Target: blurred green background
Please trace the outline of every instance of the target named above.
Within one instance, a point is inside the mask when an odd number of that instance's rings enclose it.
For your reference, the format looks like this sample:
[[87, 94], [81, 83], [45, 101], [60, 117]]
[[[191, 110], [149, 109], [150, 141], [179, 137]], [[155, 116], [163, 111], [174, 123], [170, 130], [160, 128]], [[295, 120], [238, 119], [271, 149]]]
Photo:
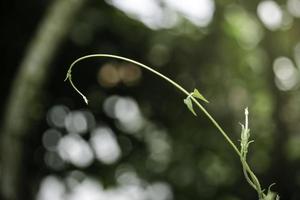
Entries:
[[111, 53], [134, 59], [150, 66], [176, 81], [189, 91], [197, 87], [210, 102], [204, 105], [228, 133], [237, 146], [241, 127], [238, 123], [244, 121], [244, 108], [249, 107], [251, 136], [256, 141], [250, 146], [249, 161], [265, 188], [275, 181], [273, 188], [285, 200], [300, 200], [300, 94], [299, 90], [300, 46], [300, 0], [271, 1], [197, 0], [44, 0], [22, 1], [1, 1], [1, 78], [0, 82], [1, 96], [1, 130], [0, 195], [4, 200], [26, 199], [49, 200], [178, 200], [256, 200], [256, 194], [244, 180], [238, 157], [206, 117], [197, 110], [198, 118], [194, 117], [183, 103], [184, 96], [172, 86], [154, 75], [131, 64], [112, 59], [89, 59], [78, 64], [73, 71], [73, 80], [89, 99], [90, 105], [85, 105], [81, 97], [64, 80], [69, 65], [80, 56], [96, 53]]

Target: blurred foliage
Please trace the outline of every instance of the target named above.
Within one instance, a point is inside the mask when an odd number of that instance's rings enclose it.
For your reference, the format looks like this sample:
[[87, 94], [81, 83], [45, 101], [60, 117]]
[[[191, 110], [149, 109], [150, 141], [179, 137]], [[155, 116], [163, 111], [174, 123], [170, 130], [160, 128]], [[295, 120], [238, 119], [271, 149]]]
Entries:
[[[88, 1], [88, 3], [77, 17], [77, 22], [72, 28], [68, 39], [52, 64], [52, 72], [49, 76], [49, 82], [41, 100], [41, 105], [31, 105], [33, 110], [38, 106], [44, 111], [37, 113], [45, 118], [38, 127], [33, 127], [34, 133], [30, 139], [24, 165], [26, 169], [30, 193], [34, 194], [39, 191], [41, 181], [48, 175], [59, 177], [68, 186], [68, 177], [75, 174], [79, 181], [85, 176], [91, 177], [108, 189], [119, 184], [118, 174], [124, 169], [135, 172], [139, 179], [149, 183], [162, 182], [168, 184], [176, 200], [210, 199], [237, 200], [255, 199], [256, 195], [244, 180], [238, 158], [210, 122], [199, 113], [199, 118], [195, 118], [187, 109], [183, 102], [184, 97], [167, 83], [147, 72], [129, 64], [111, 59], [92, 59], [84, 61], [74, 68], [73, 78], [86, 93], [90, 101], [89, 106], [85, 106], [81, 98], [63, 81], [68, 65], [77, 58], [83, 55], [95, 53], [110, 53], [125, 56], [145, 63], [180, 83], [189, 91], [196, 87], [211, 102], [205, 106], [238, 144], [240, 129], [238, 122], [243, 121], [243, 109], [249, 106], [251, 135], [255, 141], [250, 147], [249, 157], [250, 163], [261, 179], [264, 187], [276, 182], [273, 189], [279, 192], [283, 199], [300, 199], [300, 148], [299, 69], [300, 65], [299, 34], [300, 20], [288, 12], [286, 0], [277, 2], [285, 16], [280, 27], [274, 30], [268, 29], [258, 16], [257, 8], [261, 1], [239, 1], [227, 0], [215, 1], [215, 9], [213, 19], [207, 26], [199, 27], [180, 15], [177, 24], [170, 28], [150, 28], [141, 22], [132, 18], [105, 1]], [[48, 120], [54, 107], [64, 105], [60, 115], [71, 116], [75, 112], [86, 112], [96, 120], [86, 121], [93, 124], [84, 129], [85, 134], [77, 135], [90, 146], [93, 134], [97, 127], [105, 127], [112, 131], [121, 151], [120, 157], [111, 163], [107, 164], [95, 155], [90, 163], [83, 166], [74, 164], [56, 150], [47, 149], [42, 141], [47, 130], [51, 128], [58, 131], [54, 146], [61, 143], [61, 139], [77, 131], [75, 119], [75, 131], [63, 123], [60, 127]], [[16, 32], [6, 36], [7, 40], [1, 42], [6, 48], [8, 57], [1, 62], [6, 66], [1, 83], [1, 88], [7, 95], [9, 91], [9, 81], [7, 77], [14, 74], [18, 60], [25, 45], [16, 44], [19, 40], [26, 44], [35, 27], [27, 23], [41, 17], [41, 10], [51, 1], [33, 1], [30, 14], [23, 19], [14, 19], [11, 15], [7, 15], [7, 19], [20, 23], [23, 36]], [[277, 72], [274, 61], [282, 56], [292, 63], [292, 70], [282, 67], [283, 72]], [[19, 2], [12, 9], [16, 12], [27, 3]], [[5, 26], [11, 33], [16, 27], [13, 22]], [[11, 43], [19, 50], [8, 48]], [[289, 80], [295, 79], [291, 87]], [[25, 15], [23, 10], [20, 16]], [[296, 74], [291, 77], [289, 73]]]

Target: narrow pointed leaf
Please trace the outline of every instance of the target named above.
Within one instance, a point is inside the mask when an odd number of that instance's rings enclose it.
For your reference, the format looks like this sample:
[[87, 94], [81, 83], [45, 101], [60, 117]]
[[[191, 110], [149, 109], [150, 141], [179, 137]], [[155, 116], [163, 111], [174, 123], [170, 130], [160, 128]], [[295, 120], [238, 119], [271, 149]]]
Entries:
[[184, 98], [184, 102], [187, 106], [190, 111], [196, 116], [197, 116], [196, 112], [194, 111], [192, 102], [190, 98], [188, 96], [185, 100]]
[[194, 93], [193, 91], [192, 96], [201, 100], [207, 103], [209, 103], [209, 101], [196, 89], [194, 89]]

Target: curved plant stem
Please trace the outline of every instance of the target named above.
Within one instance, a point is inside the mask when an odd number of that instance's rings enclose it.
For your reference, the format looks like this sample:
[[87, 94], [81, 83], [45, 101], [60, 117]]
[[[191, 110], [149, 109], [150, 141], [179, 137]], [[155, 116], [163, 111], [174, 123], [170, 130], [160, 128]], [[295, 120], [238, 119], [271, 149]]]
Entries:
[[[177, 88], [186, 95], [190, 96], [190, 93], [174, 81], [160, 73], [153, 69], [141, 63], [134, 60], [119, 56], [115, 55], [107, 54], [92, 54], [90, 55], [84, 56], [76, 60], [71, 64], [66, 77], [65, 80], [69, 79], [69, 81], [74, 89], [81, 95], [87, 104], [87, 100], [86, 96], [81, 93], [77, 88], [72, 81], [71, 75], [72, 69], [76, 63], [77, 63], [88, 58], [97, 57], [108, 57], [126, 61], [137, 65], [159, 76], [167, 81]], [[192, 101], [199, 107], [210, 120], [219, 131], [234, 150], [237, 154], [239, 156], [240, 156], [240, 152], [236, 146], [226, 133], [221, 127], [208, 112], [195, 98], [191, 96]]]
[[241, 161], [241, 162], [243, 166], [242, 165], [243, 169], [243, 173], [248, 183], [256, 190], [257, 190], [256, 186], [249, 177], [248, 173], [244, 164], [242, 160]]
[[[243, 168], [245, 168], [249, 174], [252, 180], [252, 182], [255, 186], [255, 188], [258, 194], [259, 200], [262, 200], [263, 198], [263, 189], [262, 191], [260, 183], [258, 179], [254, 173], [249, 166], [246, 160], [243, 160], [242, 162]], [[250, 182], [249, 184], [251, 185]]]
[[[251, 169], [248, 164], [246, 160], [247, 159], [241, 158], [242, 167], [243, 169], [243, 173], [248, 183], [256, 190], [258, 194], [259, 200], [263, 199], [263, 192], [261, 188], [261, 186], [256, 176]], [[251, 177], [251, 179], [249, 178]], [[249, 176], [250, 174], [250, 177]]]
[[196, 98], [192, 96], [189, 92], [177, 83], [174, 81], [155, 70], [141, 63], [131, 59], [120, 56], [108, 54], [92, 54], [90, 55], [84, 56], [74, 61], [70, 66], [67, 73], [65, 80], [69, 80], [70, 83], [75, 90], [77, 92], [81, 95], [84, 100], [86, 104], [88, 104], [88, 100], [84, 94], [80, 92], [74, 84], [72, 80], [72, 75], [71, 75], [74, 65], [83, 60], [90, 58], [100, 57], [113, 58], [129, 62], [137, 65], [157, 75], [171, 84], [178, 89], [183, 93], [189, 97], [197, 106], [209, 119], [233, 149], [235, 152], [240, 158], [242, 165], [244, 175], [248, 183], [256, 190], [258, 194], [259, 200], [263, 200], [264, 196], [265, 196], [261, 188], [261, 186], [256, 176], [251, 169], [243, 155], [234, 143], [229, 137], [228, 135], [221, 127], [216, 121], [209, 113], [199, 102]]

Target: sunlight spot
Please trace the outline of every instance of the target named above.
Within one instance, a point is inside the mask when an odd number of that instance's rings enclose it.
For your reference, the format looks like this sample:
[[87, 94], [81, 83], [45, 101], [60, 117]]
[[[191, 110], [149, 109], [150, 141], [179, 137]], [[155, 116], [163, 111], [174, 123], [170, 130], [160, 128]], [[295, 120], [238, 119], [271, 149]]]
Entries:
[[85, 167], [89, 166], [92, 162], [94, 157], [91, 149], [87, 142], [84, 140], [78, 135], [73, 134], [69, 134], [65, 136], [59, 141], [58, 148], [58, 152], [62, 159], [75, 165], [79, 167]]
[[287, 10], [283, 10], [282, 13], [282, 23], [280, 29], [283, 30], [288, 30], [292, 28], [294, 23], [294, 19], [292, 15], [291, 17], [291, 15]]
[[49, 151], [55, 151], [59, 140], [60, 140], [61, 136], [62, 136], [60, 132], [54, 129], [49, 129], [43, 134], [42, 141], [42, 142], [45, 148]]
[[260, 2], [257, 8], [257, 13], [259, 17], [265, 26], [270, 30], [276, 30], [280, 28], [282, 24], [283, 13], [279, 5], [274, 1], [270, 0], [268, 0]]
[[88, 123], [86, 118], [82, 111], [74, 111], [70, 113], [69, 113], [65, 119], [65, 125], [68, 132], [73, 133], [83, 133], [87, 131], [88, 127]]
[[165, 165], [166, 164], [169, 162], [171, 150], [171, 147], [168, 140], [167, 134], [165, 131], [157, 130], [151, 130], [153, 131], [149, 131], [146, 136], [146, 142], [149, 149], [150, 154], [150, 158], [157, 163]]
[[127, 185], [139, 185], [142, 183], [137, 174], [136, 173], [136, 172], [132, 166], [128, 164], [123, 164], [118, 166], [115, 172], [115, 177], [117, 182], [120, 186]]
[[163, 182], [155, 182], [150, 184], [135, 175], [136, 182], [134, 183], [118, 184], [112, 187], [104, 188], [100, 182], [91, 178], [87, 177], [81, 172], [77, 171], [73, 171], [65, 180], [64, 182], [53, 176], [49, 176], [43, 179], [42, 183], [40, 185], [39, 191], [37, 196], [37, 200], [172, 200], [173, 198], [172, 190], [168, 184]]
[[156, 182], [147, 187], [146, 192], [148, 193], [149, 199], [154, 200], [169, 200], [173, 199], [173, 195], [170, 186], [168, 184], [161, 182]]
[[299, 81], [299, 75], [293, 63], [289, 58], [285, 57], [280, 57], [276, 59], [275, 60], [273, 66], [273, 70], [277, 79], [275, 79], [277, 87], [281, 90], [287, 91], [292, 89], [296, 86]]
[[85, 110], [87, 111], [82, 111], [82, 113], [84, 116], [87, 123], [87, 126], [88, 130], [92, 130], [94, 129], [96, 125], [96, 121], [94, 116], [92, 112]]
[[294, 72], [294, 67], [292, 62], [288, 58], [284, 57], [279, 57], [281, 58], [277, 58], [274, 63], [274, 70], [275, 74], [279, 79], [283, 80], [287, 80], [291, 78]]
[[76, 185], [75, 187], [71, 188], [71, 192], [67, 195], [67, 199], [70, 200], [105, 200], [107, 199], [105, 193], [104, 193], [102, 185], [98, 182], [97, 181], [90, 178], [85, 178], [81, 183]]
[[119, 75], [124, 84], [128, 86], [132, 86], [132, 85], [136, 84], [141, 77], [141, 69], [138, 67], [134, 65], [130, 64], [121, 64], [119, 70]]
[[140, 111], [138, 105], [135, 100], [129, 97], [121, 97], [116, 101], [114, 110], [116, 118], [117, 118], [120, 123], [121, 128], [128, 132], [134, 133], [141, 129], [144, 123], [144, 121]]
[[119, 83], [120, 79], [120, 78], [117, 66], [112, 64], [105, 64], [99, 69], [98, 76], [98, 81], [101, 86], [106, 87], [113, 87], [117, 85]]
[[53, 176], [46, 176], [42, 181], [39, 191], [37, 195], [37, 200], [64, 200], [65, 187], [63, 183], [57, 178]]
[[63, 128], [65, 124], [64, 123], [65, 118], [67, 115], [69, 111], [69, 110], [66, 106], [60, 105], [55, 105], [48, 111], [47, 116], [47, 121], [50, 126], [54, 126], [59, 128]]
[[106, 127], [100, 127], [102, 128], [98, 128], [92, 132], [92, 135], [90, 140], [91, 144], [95, 151], [97, 159], [106, 164], [112, 164], [116, 162], [120, 157], [121, 156], [121, 152], [120, 148], [112, 131], [112, 130]]
[[225, 18], [228, 24], [229, 24], [229, 28], [227, 29], [228, 33], [234, 37], [238, 42], [238, 44], [242, 47], [246, 49], [251, 49], [257, 46], [258, 42], [259, 43], [263, 36], [263, 31], [261, 26], [258, 22], [256, 18], [241, 7], [235, 5], [231, 5], [226, 7], [225, 14]]
[[145, 193], [144, 189], [142, 185], [124, 185], [113, 190], [113, 189], [107, 191], [107, 194], [106, 199], [115, 200], [139, 200], [144, 199], [151, 200], [153, 199], [148, 199]]
[[165, 28], [169, 28], [175, 25], [177, 21], [177, 17], [174, 12], [173, 12], [169, 10], [165, 10], [160, 6], [158, 1], [152, 0], [142, 0], [144, 1], [138, 0], [107, 0], [108, 3], [116, 7], [124, 12], [132, 18], [139, 20], [149, 27], [153, 29]]
[[300, 15], [300, 0], [288, 0], [287, 3], [287, 8], [288, 10], [291, 14], [292, 15], [295, 17], [298, 17], [299, 19]]
[[162, 172], [167, 168], [171, 158], [172, 150], [171, 141], [169, 137], [168, 138], [168, 133], [163, 129], [150, 124], [148, 124], [145, 129], [145, 134], [144, 139], [146, 143], [148, 152], [149, 152], [148, 157], [146, 164], [146, 167], [150, 170], [156, 172]]
[[189, 20], [194, 24], [198, 26], [203, 27], [207, 26], [211, 21], [212, 20], [215, 8], [215, 5], [213, 0], [183, 0], [185, 1], [179, 0], [166, 0], [166, 3], [172, 8], [176, 10], [182, 14]]
[[108, 3], [116, 7], [124, 12], [132, 18], [136, 19], [142, 22], [149, 27], [153, 29], [167, 28], [171, 28], [179, 22], [178, 17], [178, 13], [180, 14], [194, 24], [200, 27], [204, 27], [208, 25], [212, 20], [215, 8], [214, 0], [187, 0], [183, 1], [173, 0], [167, 0], [161, 5], [159, 1], [153, 0], [121, 0], [107, 0]]
[[112, 118], [116, 118], [114, 108], [115, 110], [115, 105], [118, 100], [120, 97], [116, 95], [112, 95], [105, 99], [104, 103], [103, 104], [103, 109], [106, 115]]
[[65, 179], [66, 184], [68, 188], [74, 188], [78, 186], [85, 178], [86, 180], [86, 176], [82, 171], [74, 170], [69, 173], [69, 174]]

